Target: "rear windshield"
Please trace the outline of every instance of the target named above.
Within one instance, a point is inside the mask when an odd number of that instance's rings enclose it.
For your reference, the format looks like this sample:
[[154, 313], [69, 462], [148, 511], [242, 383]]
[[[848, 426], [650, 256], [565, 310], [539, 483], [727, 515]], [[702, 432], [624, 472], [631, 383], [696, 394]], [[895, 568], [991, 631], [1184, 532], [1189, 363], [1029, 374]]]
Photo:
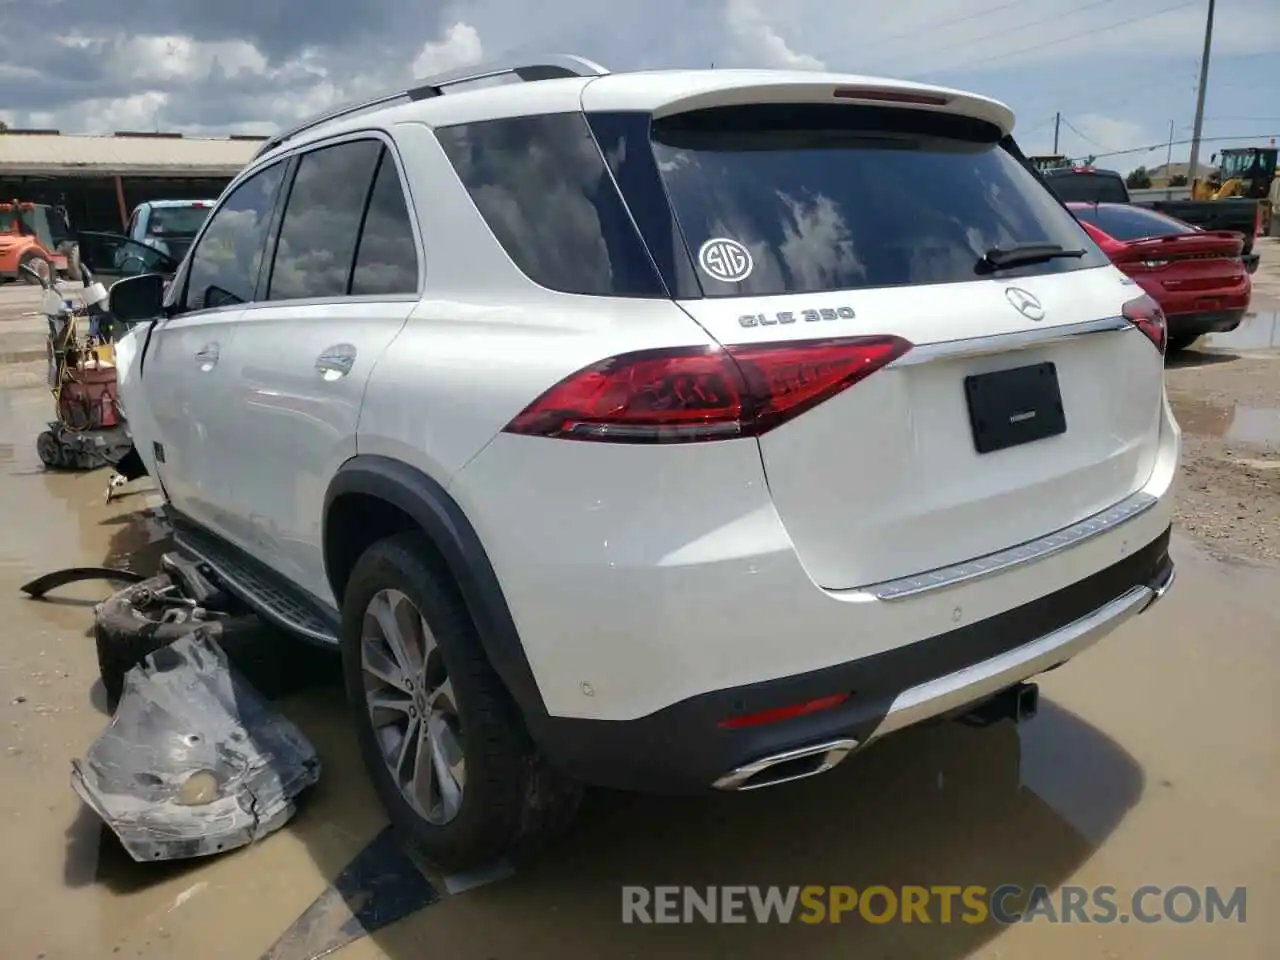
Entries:
[[1064, 272], [1104, 265], [1105, 258], [1070, 215], [1018, 160], [1002, 147], [995, 127], [958, 117], [894, 109], [823, 105], [759, 105], [706, 109], [656, 121], [651, 130], [652, 151], [706, 296], [766, 295], [978, 280], [978, 261], [988, 250], [1024, 244], [1051, 244], [1088, 251], [1084, 257], [1055, 260], [1001, 271], [1000, 278]]
[[1127, 242], [1152, 237], [1158, 237], [1198, 232], [1197, 228], [1163, 214], [1147, 209], [1128, 205], [1118, 206], [1103, 205], [1097, 206], [1086, 205], [1072, 208], [1074, 214], [1081, 220], [1095, 225], [1114, 239]]
[[1130, 199], [1122, 179], [1113, 174], [1074, 173], [1049, 174], [1046, 179], [1051, 189], [1063, 202], [1112, 203], [1128, 203]]
[[153, 208], [148, 219], [146, 230], [148, 235], [157, 237], [172, 236], [194, 237], [207, 218], [211, 208], [207, 207], [185, 206], [181, 207], [165, 207]]

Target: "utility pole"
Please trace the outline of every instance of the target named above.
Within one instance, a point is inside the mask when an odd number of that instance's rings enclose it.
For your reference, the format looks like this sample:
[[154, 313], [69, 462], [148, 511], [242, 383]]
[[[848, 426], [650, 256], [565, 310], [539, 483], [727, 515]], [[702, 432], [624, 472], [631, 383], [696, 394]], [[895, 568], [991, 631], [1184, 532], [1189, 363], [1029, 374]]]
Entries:
[[1197, 175], [1207, 82], [1211, 50], [1215, 0], [1209, 0], [1201, 68], [1200, 74], [1188, 172], [1189, 182], [1195, 182]]
[[1175, 130], [1175, 121], [1171, 119], [1170, 123], [1168, 143], [1168, 149], [1166, 163], [1166, 174], [1169, 174], [1172, 161], [1172, 149]]
[[1055, 114], [1053, 153], [1056, 157], [1058, 153], [1059, 145], [1059, 134], [1061, 118], [1061, 113], [1059, 112]]

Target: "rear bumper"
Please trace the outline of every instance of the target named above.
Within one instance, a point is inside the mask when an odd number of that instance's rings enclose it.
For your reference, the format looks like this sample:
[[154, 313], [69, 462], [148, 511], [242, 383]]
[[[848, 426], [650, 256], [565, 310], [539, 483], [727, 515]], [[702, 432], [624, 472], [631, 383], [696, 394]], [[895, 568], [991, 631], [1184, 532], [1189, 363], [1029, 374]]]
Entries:
[[[960, 712], [1025, 679], [1055, 667], [1087, 649], [1127, 619], [1145, 610], [1168, 590], [1174, 572], [1167, 529], [1155, 539], [1118, 562], [1074, 584], [1000, 614], [920, 641], [817, 671], [698, 695], [637, 719], [621, 721], [548, 717], [539, 718], [532, 733], [549, 760], [569, 775], [597, 785], [642, 791], [683, 792], [751, 787], [750, 776], [760, 761], [816, 745], [841, 744], [841, 748], [823, 755], [834, 759], [903, 727]], [[718, 725], [725, 719], [803, 703], [842, 693], [852, 694], [840, 707], [772, 724], [733, 729]]]
[[1176, 314], [1168, 315], [1167, 320], [1170, 335], [1175, 337], [1184, 336], [1195, 336], [1218, 332], [1228, 332], [1236, 329], [1243, 320], [1247, 312], [1247, 306], [1236, 309]]

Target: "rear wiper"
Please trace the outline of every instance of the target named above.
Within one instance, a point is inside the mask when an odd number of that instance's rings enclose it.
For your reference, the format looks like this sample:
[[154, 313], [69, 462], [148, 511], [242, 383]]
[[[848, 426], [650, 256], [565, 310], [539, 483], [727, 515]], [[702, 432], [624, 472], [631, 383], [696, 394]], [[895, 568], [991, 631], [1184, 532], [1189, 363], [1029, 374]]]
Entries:
[[975, 264], [975, 272], [983, 274], [1017, 266], [1044, 262], [1055, 259], [1084, 257], [1088, 251], [1081, 249], [1066, 249], [1056, 244], [1029, 243], [1016, 245], [1009, 248], [994, 248], [986, 252]]

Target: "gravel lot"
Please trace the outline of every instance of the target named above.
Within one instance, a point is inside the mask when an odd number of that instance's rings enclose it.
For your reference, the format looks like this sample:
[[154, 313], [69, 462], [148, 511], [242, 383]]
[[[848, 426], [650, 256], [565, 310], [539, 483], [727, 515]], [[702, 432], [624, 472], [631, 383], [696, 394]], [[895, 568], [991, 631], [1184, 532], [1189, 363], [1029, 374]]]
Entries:
[[1259, 240], [1262, 263], [1254, 279], [1253, 315], [1233, 334], [1209, 336], [1169, 364], [1167, 380], [1175, 413], [1184, 430], [1183, 469], [1177, 501], [1177, 517], [1181, 526], [1219, 554], [1271, 560], [1280, 560], [1280, 239]]

